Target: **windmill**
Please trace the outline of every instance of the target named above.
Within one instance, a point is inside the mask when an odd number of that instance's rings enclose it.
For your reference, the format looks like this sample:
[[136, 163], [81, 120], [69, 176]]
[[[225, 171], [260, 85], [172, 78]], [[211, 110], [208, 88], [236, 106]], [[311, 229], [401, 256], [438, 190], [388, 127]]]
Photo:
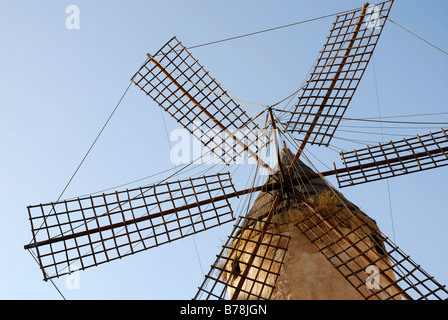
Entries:
[[[316, 190], [325, 177], [335, 175], [341, 188], [439, 167], [447, 164], [448, 136], [444, 130], [437, 132], [341, 154], [344, 166], [324, 172], [315, 172], [306, 167], [300, 159], [307, 144], [328, 146], [360, 81], [385, 24], [393, 1], [387, 1], [371, 7], [367, 3], [361, 8], [337, 16], [320, 56], [305, 85], [300, 88], [298, 101], [293, 110], [284, 110], [268, 107], [260, 114], [269, 117], [274, 140], [277, 132], [283, 131], [295, 136], [301, 142], [293, 154], [286, 148], [277, 151], [277, 167], [272, 167], [262, 156], [263, 149], [279, 147], [277, 143], [265, 138], [266, 132], [257, 123], [257, 117], [250, 117], [230, 94], [211, 76], [176, 38], [172, 39], [155, 54], [151, 55], [131, 80], [222, 161], [230, 165], [243, 155], [247, 155], [271, 175], [265, 184], [237, 190], [230, 174], [223, 173], [159, 183], [154, 185], [28, 207], [33, 239], [24, 249], [35, 250], [45, 281], [69, 273], [71, 263], [76, 262], [85, 269], [118, 259], [228, 223], [235, 219], [229, 199], [258, 192], [261, 200], [266, 193], [272, 196], [263, 214], [248, 214], [240, 219], [200, 288], [195, 298], [266, 299], [275, 297], [286, 266], [288, 250], [295, 239], [281, 231], [279, 220], [294, 207], [300, 207], [301, 216], [294, 222], [294, 229], [309, 241], [336, 272], [364, 298], [446, 299], [448, 292], [375, 227], [367, 217], [332, 188], [322, 186], [322, 190]], [[367, 290], [368, 267], [378, 267], [380, 281]], [[287, 121], [280, 121], [275, 113], [288, 115]], [[330, 207], [323, 204], [325, 193]]]

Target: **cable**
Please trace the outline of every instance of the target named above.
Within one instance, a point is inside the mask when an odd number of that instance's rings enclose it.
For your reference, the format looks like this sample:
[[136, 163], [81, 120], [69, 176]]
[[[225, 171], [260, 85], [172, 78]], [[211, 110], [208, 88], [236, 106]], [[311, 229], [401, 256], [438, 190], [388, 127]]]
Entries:
[[[124, 93], [122, 95], [112, 112], [103, 126], [93, 142], [81, 161], [64, 188], [59, 196], [56, 201], [57, 203], [61, 199], [63, 195], [74, 178], [77, 173], [96, 143], [109, 122], [121, 103], [123, 99], [127, 93], [132, 83], [133, 82], [130, 82]], [[42, 228], [42, 227], [45, 223], [46, 218], [44, 218], [44, 220], [34, 236], [35, 238], [39, 232]], [[31, 238], [30, 243], [34, 240], [32, 239]], [[50, 213], [52, 212], [51, 210]]]
[[399, 24], [389, 18], [388, 19], [388, 20], [397, 26], [401, 28], [419, 39], [432, 47], [446, 55], [448, 55], [448, 53], [439, 48], [426, 40], [417, 35]]
[[448, 125], [448, 122], [419, 122], [403, 121], [399, 121], [379, 120], [368, 119], [356, 118], [343, 118], [343, 120], [357, 121], [370, 122], [386, 123], [405, 124], [412, 124], [431, 125]]
[[173, 167], [166, 170], [158, 172], [159, 173], [154, 174], [135, 180], [111, 187], [97, 191], [81, 195], [71, 198], [65, 199], [67, 200], [71, 200], [97, 194], [112, 190], [121, 188], [125, 186], [133, 184], [159, 175], [176, 169], [178, 168]]
[[[436, 113], [432, 113], [414, 114], [403, 115], [389, 116], [382, 116], [381, 119], [399, 118], [414, 117], [432, 116], [435, 115], [448, 115], [448, 112], [438, 112]], [[366, 118], [361, 118], [367, 120], [378, 119], [377, 117], [370, 117]], [[345, 118], [341, 119], [344, 120], [345, 120]]]
[[[394, 222], [391, 198], [389, 179], [386, 179], [387, 190], [390, 215], [391, 223], [393, 238], [394, 243], [396, 243]], [[380, 102], [378, 89], [377, 80], [376, 70], [374, 57], [372, 57], [372, 63], [374, 79], [376, 95], [377, 100], [378, 116], [381, 121], [381, 115]], [[380, 122], [381, 138], [381, 142], [384, 143], [384, 136], [383, 131], [382, 122]]]
[[58, 202], [61, 198], [70, 184], [82, 165], [98, 140], [104, 130], [108, 124], [114, 114], [125, 96], [127, 93], [132, 83], [131, 81], [123, 94], [105, 123], [93, 142], [85, 155], [73, 174], [61, 193], [56, 202]]
[[[185, 48], [188, 50], [219, 43], [237, 39], [250, 36], [281, 29], [298, 25], [305, 23], [319, 20], [338, 15], [354, 11], [357, 9], [352, 9], [319, 17], [300, 21], [293, 23], [276, 27], [236, 36], [214, 41], [192, 46]], [[240, 100], [234, 97], [230, 97], [227, 95], [219, 95], [212, 91], [205, 88], [201, 88], [207, 90], [211, 92], [216, 95], [221, 96], [240, 102], [244, 104], [250, 104], [262, 107], [267, 108], [267, 105], [266, 105]], [[282, 100], [274, 104], [274, 106], [279, 104], [288, 99], [292, 97], [300, 91], [302, 87], [302, 84], [298, 90]], [[190, 82], [189, 80], [184, 78], [172, 71], [163, 66], [172, 73], [175, 74], [185, 80]], [[194, 83], [193, 85], [200, 88], [201, 87]]]
[[245, 104], [250, 104], [256, 106], [267, 108], [269, 106], [262, 104], [260, 104], [252, 102], [241, 100], [235, 97], [230, 97], [227, 93], [223, 94], [217, 93], [210, 89], [206, 87], [199, 85], [198, 84], [193, 82], [189, 79], [186, 77], [182, 75], [182, 70], [181, 73], [178, 73], [173, 70], [169, 68], [165, 65], [159, 62], [157, 63], [171, 74], [173, 74], [189, 83], [193, 86], [199, 89], [207, 91], [219, 97], [222, 97]]
[[[363, 145], [376, 145], [379, 143], [376, 141], [363, 140], [357, 139], [343, 138], [335, 135], [334, 137], [333, 135], [333, 139], [336, 139], [345, 141], [353, 143], [355, 143]], [[337, 149], [344, 150], [341, 148], [336, 146], [332, 146], [335, 148], [339, 148]]]
[[255, 35], [280, 29], [295, 26], [301, 24], [318, 20], [341, 14], [347, 13], [356, 10], [354, 9], [350, 9], [352, 10], [348, 10], [337, 13], [330, 14], [323, 16], [306, 20], [304, 20], [297, 22], [281, 26], [271, 28], [240, 35], [223, 39], [193, 46], [186, 48], [189, 49], [193, 49], [204, 46], [211, 45], [223, 42], [237, 39], [241, 38]]
[[[411, 115], [407, 115], [395, 116], [383, 117], [380, 121], [377, 117], [371, 118], [346, 118], [348, 117], [341, 118], [341, 121], [346, 121], [344, 120], [351, 121], [371, 122], [380, 123], [404, 124], [427, 125], [448, 125], [448, 122], [433, 122], [425, 121], [427, 122], [419, 121], [403, 121], [381, 120], [387, 118], [411, 117], [433, 115], [448, 114], [448, 112], [441, 112], [439, 113], [417, 114]], [[272, 110], [283, 113], [289, 113], [293, 114], [298, 112], [279, 109], [272, 108]], [[317, 115], [314, 113], [300, 113], [303, 115]], [[329, 117], [333, 117], [332, 115], [328, 116], [324, 115], [320, 115], [321, 118]]]
[[[63, 299], [64, 300], [66, 300], [65, 296], [64, 296], [60, 290], [56, 285], [52, 279], [51, 278], [49, 279], [52, 284], [58, 292]], [[31, 250], [28, 250], [28, 251], [33, 258], [35, 262], [40, 266], [38, 267], [41, 267], [38, 261], [38, 260], [34, 254]]]
[[[383, 134], [383, 133], [363, 131], [349, 130], [344, 130], [340, 129], [337, 131], [342, 132], [355, 133], [366, 134], [375, 135], [379, 135]], [[404, 137], [402, 136], [409, 137], [414, 137], [415, 135], [396, 134], [392, 133], [387, 133], [388, 136], [393, 136]]]
[[[414, 126], [382, 126], [383, 130], [384, 128], [389, 129], [401, 129], [399, 130], [406, 129], [413, 129], [411, 130], [420, 129], [440, 129], [440, 127], [438, 126], [422, 126], [424, 127], [418, 126], [420, 127]], [[339, 125], [338, 128], [352, 128], [371, 129], [378, 129], [381, 127], [377, 126], [369, 126], [343, 125]]]
[[[204, 277], [204, 272], [197, 245], [195, 235], [193, 232], [192, 237], [193, 241], [195, 250], [200, 268], [202, 274]], [[170, 137], [169, 136], [167, 127], [164, 115], [164, 112], [162, 108], [158, 108], [160, 109], [161, 116], [163, 121], [165, 132], [169, 147], [170, 147], [170, 153], [172, 149]], [[175, 163], [174, 162], [174, 167], [176, 170], [176, 175], [178, 179], [179, 180], [180, 180], [179, 177], [177, 167]]]

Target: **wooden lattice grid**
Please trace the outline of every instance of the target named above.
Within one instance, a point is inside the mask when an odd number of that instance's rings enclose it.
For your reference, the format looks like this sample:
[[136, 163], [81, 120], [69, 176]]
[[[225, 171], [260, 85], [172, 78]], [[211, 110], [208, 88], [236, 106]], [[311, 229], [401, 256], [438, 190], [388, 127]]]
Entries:
[[213, 78], [209, 74], [179, 41], [174, 37], [153, 56], [149, 56], [148, 60], [131, 79], [134, 83], [157, 103], [198, 140], [221, 160], [228, 164], [244, 158], [247, 154], [260, 162], [260, 152], [269, 141], [265, 129], [260, 129], [257, 123], [253, 120], [218, 82]]
[[376, 46], [389, 13], [393, 1], [387, 1], [370, 7], [365, 6], [361, 9], [338, 15], [319, 57], [304, 86], [300, 89], [298, 102], [295, 106], [290, 119], [286, 124], [288, 130], [297, 133], [310, 134], [309, 143], [328, 146], [356, 90]]
[[445, 130], [441, 128], [441, 131], [398, 141], [381, 144], [377, 146], [356, 150], [349, 152], [341, 152], [342, 160], [346, 170], [336, 175], [340, 187], [345, 187], [388, 178], [448, 165], [448, 136]]
[[239, 299], [250, 300], [265, 300], [271, 297], [281, 270], [288, 245], [290, 237], [268, 231], [263, 234], [261, 225], [266, 222], [241, 216], [239, 220], [210, 270], [196, 295], [194, 299], [209, 300]]
[[330, 212], [320, 212], [316, 211], [296, 224], [298, 228], [313, 244], [349, 283], [366, 299], [398, 300], [431, 299], [444, 300], [448, 298], [448, 292], [445, 287], [439, 283], [427, 273], [408, 256], [401, 251], [393, 242], [381, 233], [371, 220], [358, 211], [346, 208]]
[[38, 260], [46, 280], [70, 273], [70, 265], [74, 265], [81, 270], [143, 251], [223, 224], [234, 220], [233, 212], [225, 194], [236, 192], [229, 173], [225, 173], [164, 183], [105, 194], [84, 197], [28, 207], [33, 239], [25, 248], [36, 250]]

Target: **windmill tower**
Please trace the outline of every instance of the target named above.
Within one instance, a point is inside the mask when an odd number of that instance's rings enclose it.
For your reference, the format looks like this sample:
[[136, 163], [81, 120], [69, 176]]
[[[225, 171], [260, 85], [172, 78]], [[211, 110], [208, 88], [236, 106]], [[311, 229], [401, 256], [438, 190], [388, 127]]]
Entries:
[[[273, 205], [280, 192], [281, 187], [260, 192], [253, 206], [226, 245], [222, 254], [215, 265], [215, 270], [208, 275], [216, 274], [226, 282], [227, 293], [230, 299], [291, 299], [298, 300], [321, 299], [363, 299], [368, 297], [374, 299], [400, 299], [400, 290], [393, 285], [396, 281], [391, 262], [381, 239], [381, 233], [375, 222], [365, 214], [307, 166], [300, 161], [295, 165], [293, 179], [305, 180], [296, 191], [307, 195], [306, 200], [299, 197], [290, 196]], [[294, 156], [290, 149], [284, 148], [280, 156], [282, 165], [288, 168]], [[365, 270], [370, 269], [382, 275], [373, 280]], [[271, 221], [267, 223], [270, 211], [274, 212]], [[200, 289], [209, 294], [213, 293], [206, 288]], [[308, 175], [317, 177], [310, 179], [304, 178]], [[385, 291], [379, 289], [382, 282]], [[384, 286], [385, 281], [392, 286]]]
[[[239, 217], [234, 229], [198, 291], [194, 299], [361, 299], [447, 299], [448, 291], [405, 254], [380, 231], [375, 222], [330, 185], [325, 177], [336, 176], [340, 188], [448, 165], [448, 136], [443, 129], [438, 132], [341, 154], [344, 166], [324, 172], [317, 172], [303, 162], [305, 148], [309, 143], [327, 147], [354, 94], [385, 25], [393, 1], [386, 1], [373, 6], [365, 5], [361, 8], [338, 15], [314, 68], [305, 84], [298, 92], [298, 101], [291, 111], [268, 106], [255, 117], [250, 117], [241, 106], [199, 63], [177, 39], [173, 38], [154, 55], [150, 55], [131, 81], [226, 164], [231, 165], [241, 156], [248, 156], [271, 175], [264, 184], [244, 189], [236, 188], [229, 173], [219, 173], [178, 180], [167, 179], [156, 184], [104, 194], [87, 196], [28, 207], [33, 239], [25, 248], [34, 252], [46, 280], [70, 273], [70, 265], [76, 262], [82, 270], [175, 241], [235, 220], [235, 215], [230, 204], [232, 198], [259, 193], [251, 210]], [[268, 129], [295, 137], [300, 144], [277, 150], [277, 167], [272, 167], [261, 155], [266, 148], [278, 149], [277, 134], [272, 142], [266, 130], [256, 122], [264, 115], [270, 120]], [[287, 115], [288, 121], [280, 121], [276, 114]]]

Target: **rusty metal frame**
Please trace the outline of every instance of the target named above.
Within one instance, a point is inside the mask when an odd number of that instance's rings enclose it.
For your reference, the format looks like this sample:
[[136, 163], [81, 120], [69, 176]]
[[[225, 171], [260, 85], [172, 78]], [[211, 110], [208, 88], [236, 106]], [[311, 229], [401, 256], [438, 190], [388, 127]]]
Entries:
[[342, 161], [345, 167], [337, 170], [336, 176], [340, 187], [345, 187], [407, 174], [444, 166], [448, 165], [448, 136], [445, 130], [441, 128], [441, 131], [398, 141], [391, 141], [374, 147], [370, 147], [350, 152], [341, 152]]
[[376, 46], [389, 13], [393, 1], [388, 1], [375, 5], [378, 10], [378, 26], [368, 28], [369, 18], [367, 14], [368, 4], [366, 3], [361, 9], [337, 16], [323, 49], [321, 50], [318, 60], [305, 85], [301, 88], [299, 99], [288, 122], [284, 123], [289, 131], [306, 134], [301, 149], [308, 143], [328, 146], [356, 90]]
[[212, 78], [209, 74], [178, 40], [175, 36], [153, 56], [148, 55], [148, 60], [131, 79], [136, 85], [156, 102], [205, 146], [222, 160], [228, 164], [247, 154], [252, 157], [269, 171], [273, 171], [259, 156], [260, 151], [268, 141], [263, 131], [229, 95], [216, 80]]
[[198, 233], [234, 220], [233, 212], [226, 194], [235, 192], [230, 173], [187, 179], [110, 193], [73, 199], [54, 203], [42, 204], [28, 207], [33, 239], [31, 243], [25, 246], [25, 249], [36, 249], [38, 259], [46, 280], [69, 273], [71, 264], [76, 264], [81, 270], [117, 259]]
[[[371, 222], [361, 213], [354, 210], [342, 209], [332, 212], [321, 212], [309, 206], [313, 212], [310, 216], [306, 217], [297, 223], [296, 226], [326, 258], [349, 283], [366, 299], [390, 299], [397, 300], [404, 299], [409, 300], [432, 299], [444, 300], [448, 298], [448, 292], [445, 287], [439, 283], [404, 253], [388, 238], [373, 227]], [[371, 266], [376, 267], [378, 276], [375, 285], [368, 285], [373, 279], [367, 268]]]
[[272, 224], [245, 217], [240, 217], [232, 232], [203, 282], [194, 298], [196, 300], [228, 300], [244, 299], [261, 300], [270, 299], [272, 295], [283, 264], [290, 237], [265, 230], [266, 223], [272, 228]]

